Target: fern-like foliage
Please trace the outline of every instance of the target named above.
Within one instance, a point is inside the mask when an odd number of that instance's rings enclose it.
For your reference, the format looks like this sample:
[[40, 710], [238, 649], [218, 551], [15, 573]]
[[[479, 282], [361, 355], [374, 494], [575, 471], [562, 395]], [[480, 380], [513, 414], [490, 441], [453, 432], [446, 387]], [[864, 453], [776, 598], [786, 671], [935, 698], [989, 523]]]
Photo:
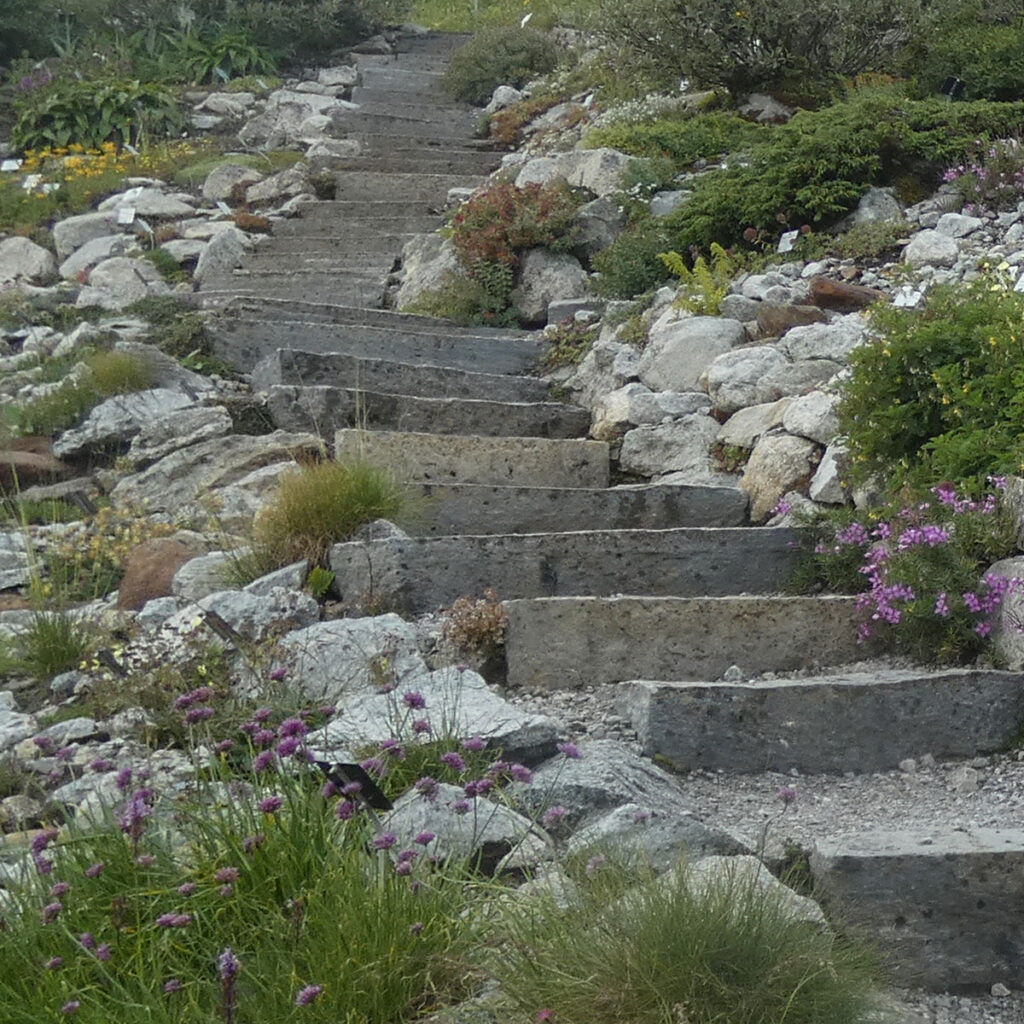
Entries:
[[688, 267], [683, 257], [676, 250], [657, 254], [659, 258], [670, 272], [680, 280], [680, 293], [675, 302], [676, 306], [698, 315], [719, 315], [721, 302], [727, 293], [729, 285], [738, 268], [729, 253], [717, 242], [710, 245], [710, 262], [700, 255], [695, 258], [692, 268]]

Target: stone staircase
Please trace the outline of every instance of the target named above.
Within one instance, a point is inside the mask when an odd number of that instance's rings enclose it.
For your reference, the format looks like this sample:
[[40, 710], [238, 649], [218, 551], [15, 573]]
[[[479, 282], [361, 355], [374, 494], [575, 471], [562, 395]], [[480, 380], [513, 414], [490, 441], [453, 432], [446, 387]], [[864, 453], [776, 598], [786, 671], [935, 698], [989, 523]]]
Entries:
[[[924, 753], [952, 759], [1001, 749], [1013, 740], [1024, 716], [1021, 676], [987, 670], [827, 672], [861, 658], [852, 599], [780, 595], [795, 558], [792, 530], [746, 527], [746, 497], [730, 487], [675, 485], [610, 486], [609, 445], [585, 439], [590, 418], [584, 410], [551, 399], [543, 382], [530, 374], [545, 344], [524, 331], [466, 328], [381, 308], [386, 280], [407, 237], [438, 227], [449, 188], [475, 186], [498, 159], [471, 140], [476, 113], [443, 98], [438, 78], [460, 36], [411, 36], [397, 58], [360, 57], [361, 80], [342, 128], [364, 148], [336, 172], [336, 199], [305, 207], [235, 272], [204, 280], [199, 301], [222, 309], [215, 326], [216, 352], [268, 394], [268, 410], [277, 428], [318, 431], [340, 460], [358, 455], [389, 466], [425, 499], [413, 536], [337, 545], [330, 558], [340, 596], [419, 614], [493, 586], [508, 605], [507, 680], [511, 687], [546, 690], [622, 683], [623, 705], [647, 753], [681, 769], [732, 773], [879, 771]], [[955, 831], [938, 821], [929, 836], [867, 828], [848, 836], [821, 835], [813, 862], [816, 882], [859, 923], [882, 941], [900, 981], [936, 987], [1024, 983], [1024, 915], [987, 912], [1009, 899], [1024, 907], [1024, 833], [1013, 820], [1006, 829]], [[741, 679], [774, 672], [766, 681], [729, 682], [737, 665]], [[968, 943], [971, 957], [952, 954]]]

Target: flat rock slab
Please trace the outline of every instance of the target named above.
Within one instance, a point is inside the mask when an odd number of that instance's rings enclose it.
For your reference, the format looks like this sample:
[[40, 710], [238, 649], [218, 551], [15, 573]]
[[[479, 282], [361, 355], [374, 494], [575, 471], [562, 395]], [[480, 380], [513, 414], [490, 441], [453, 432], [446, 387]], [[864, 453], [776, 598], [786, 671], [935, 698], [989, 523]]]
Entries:
[[746, 683], [669, 683], [637, 681], [623, 702], [646, 754], [667, 759], [681, 771], [699, 769], [740, 773], [779, 772], [876, 772], [896, 768], [902, 760], [930, 753], [939, 758], [969, 757], [1005, 749], [1015, 736], [1024, 717], [1024, 675], [1008, 672], [965, 670], [934, 672], [899, 670]]
[[855, 643], [859, 614], [851, 597], [760, 597], [734, 596], [717, 598], [559, 597], [507, 601], [509, 616], [506, 644], [509, 686], [551, 689], [567, 689], [632, 679], [697, 680], [719, 677], [735, 663], [748, 673], [791, 671], [820, 665], [843, 664], [864, 656], [864, 648]]
[[[421, 363], [492, 374], [520, 374], [536, 365], [547, 347], [541, 342], [517, 337], [478, 335], [436, 323], [425, 325], [418, 320], [374, 322], [367, 316], [368, 323], [283, 320], [256, 321], [246, 318], [219, 318], [211, 327], [216, 355], [239, 370], [249, 372], [261, 360], [281, 348], [301, 349], [312, 354], [337, 353], [352, 357], [410, 363]], [[296, 310], [295, 317], [306, 315]]]
[[387, 606], [421, 614], [468, 594], [482, 595], [490, 586], [504, 599], [573, 595], [652, 594], [694, 597], [777, 592], [788, 582], [800, 556], [794, 529], [749, 529], [680, 528], [663, 530], [615, 530], [375, 540], [334, 545], [329, 556], [336, 588], [344, 600], [370, 594]]
[[991, 986], [997, 982], [1015, 989], [1024, 984], [1024, 829], [949, 829], [939, 826], [927, 832], [869, 831], [847, 838], [819, 842], [809, 861], [817, 888], [840, 918], [869, 933], [885, 952], [888, 967], [897, 984], [941, 990]]
[[652, 485], [605, 488], [518, 487], [465, 484], [426, 484], [421, 488], [425, 504], [422, 522], [409, 531], [415, 534], [432, 535], [524, 533], [558, 531], [568, 524], [577, 529], [667, 529], [681, 523], [701, 527], [729, 527], [742, 525], [746, 522], [747, 497], [735, 488], [681, 485]]
[[586, 434], [591, 414], [583, 408], [556, 402], [506, 402], [453, 398], [425, 398], [414, 395], [384, 393], [360, 389], [320, 386], [277, 385], [270, 388], [268, 394], [268, 412], [276, 427], [287, 430], [314, 430], [326, 436], [339, 428], [354, 427], [385, 430], [483, 436], [570, 438]]
[[399, 480], [410, 482], [493, 484], [546, 487], [606, 487], [609, 479], [608, 444], [576, 439], [511, 438], [468, 436], [440, 436], [432, 434], [353, 430], [340, 430], [335, 435], [335, 458], [339, 461], [360, 458], [388, 467]]

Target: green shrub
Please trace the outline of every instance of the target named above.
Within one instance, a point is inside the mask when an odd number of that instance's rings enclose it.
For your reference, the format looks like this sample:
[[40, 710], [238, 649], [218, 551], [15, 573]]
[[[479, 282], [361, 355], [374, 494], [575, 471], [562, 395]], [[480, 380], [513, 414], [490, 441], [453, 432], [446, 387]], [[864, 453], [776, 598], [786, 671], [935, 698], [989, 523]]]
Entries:
[[889, 181], [905, 172], [936, 182], [940, 173], [977, 145], [979, 138], [1006, 136], [1016, 130], [1024, 114], [1024, 103], [995, 104], [984, 101], [951, 105], [941, 100], [911, 101], [891, 87], [854, 92], [848, 101], [817, 111], [800, 111], [787, 123], [774, 128], [748, 150], [744, 164], [700, 177], [693, 185], [693, 196], [664, 221], [677, 232], [669, 247], [684, 251], [694, 246], [706, 251], [713, 241], [727, 247], [746, 237], [774, 237], [783, 228], [824, 225], [851, 210], [868, 186]]
[[1020, 472], [1024, 462], [1024, 297], [987, 276], [967, 286], [940, 286], [930, 291], [922, 308], [913, 311], [878, 306], [872, 314], [873, 339], [851, 353], [852, 374], [846, 384], [839, 411], [842, 428], [848, 433], [855, 479], [873, 475], [929, 485], [942, 480], [982, 482], [987, 475]]
[[183, 35], [179, 48], [178, 63], [185, 77], [196, 83], [226, 81], [236, 77], [271, 72], [275, 67], [275, 61], [269, 50], [253, 41], [246, 31], [236, 30], [223, 30], [211, 37], [196, 35]]
[[735, 152], [760, 139], [769, 129], [746, 120], [731, 112], [714, 112], [681, 118], [661, 118], [649, 122], [633, 123], [620, 122], [592, 129], [584, 135], [583, 144], [589, 147], [610, 147], [638, 157], [670, 157], [678, 169], [688, 166], [701, 159], [713, 159], [723, 154]]
[[325, 564], [331, 545], [348, 539], [361, 525], [378, 518], [395, 519], [409, 513], [409, 500], [404, 489], [397, 484], [388, 472], [365, 462], [338, 463], [320, 462], [300, 466], [282, 476], [278, 490], [269, 503], [262, 509], [253, 526], [253, 548], [266, 571], [304, 559], [316, 564]]
[[103, 398], [144, 390], [153, 386], [155, 375], [152, 364], [142, 356], [131, 352], [115, 351], [100, 351], [89, 357], [86, 362], [89, 369], [90, 379], [99, 396]]
[[845, 232], [836, 236], [829, 246], [829, 250], [837, 256], [844, 259], [877, 259], [894, 256], [900, 248], [899, 240], [905, 236], [909, 229], [909, 225], [902, 221], [866, 221], [855, 225]]
[[688, 886], [684, 869], [622, 892], [628, 876], [601, 855], [592, 859], [577, 881], [581, 899], [567, 909], [549, 897], [515, 903], [509, 928], [511, 938], [492, 959], [502, 986], [525, 1016], [593, 1024], [667, 1024], [725, 1022], [743, 1024], [784, 1021], [790, 1024], [863, 1024], [872, 1008], [875, 969], [869, 957], [829, 930], [807, 921], [795, 920], [785, 895], [757, 884], [751, 875], [731, 869], [716, 879]]
[[739, 268], [728, 253], [714, 242], [710, 250], [710, 264], [701, 254], [695, 258], [691, 269], [679, 254], [673, 251], [658, 255], [668, 270], [678, 278], [680, 293], [675, 302], [676, 306], [698, 315], [718, 316], [720, 309], [720, 304]]
[[453, 55], [443, 78], [444, 87], [457, 99], [480, 106], [486, 105], [498, 85], [505, 84], [520, 87], [533, 78], [553, 70], [557, 62], [557, 47], [547, 36], [535, 30], [516, 27], [498, 26], [483, 29]]
[[650, 68], [662, 82], [685, 76], [700, 86], [723, 86], [736, 95], [769, 88], [788, 79], [819, 80], [852, 75], [865, 70], [886, 70], [916, 23], [919, 4], [914, 0], [841, 0], [825, 5], [812, 0], [753, 0], [738, 6], [713, 0], [608, 0], [602, 4], [601, 33], [610, 46], [624, 48], [623, 66], [634, 60]]
[[671, 247], [672, 237], [663, 220], [654, 221], [648, 218], [631, 224], [611, 245], [594, 256], [592, 263], [599, 276], [594, 279], [593, 286], [598, 294], [609, 297], [627, 299], [651, 290], [667, 281], [671, 275], [659, 255]]
[[999, 608], [1009, 590], [1019, 590], [1023, 584], [984, 573], [988, 566], [1015, 553], [1017, 527], [1013, 513], [1000, 499], [1001, 479], [995, 479], [996, 488], [978, 499], [959, 493], [953, 484], [945, 482], [922, 494], [906, 491], [885, 506], [860, 515], [848, 509], [817, 516], [810, 524], [814, 550], [793, 585], [805, 591], [821, 588], [860, 595], [857, 604], [862, 616], [858, 636], [863, 641], [869, 640], [923, 663], [964, 663], [983, 651]]
[[43, 611], [35, 611], [27, 628], [7, 642], [7, 668], [22, 672], [39, 681], [48, 682], [61, 673], [78, 667], [93, 642], [93, 636], [88, 627], [62, 611]]
[[96, 390], [86, 383], [68, 382], [48, 393], [23, 404], [6, 410], [6, 417], [16, 432], [23, 435], [53, 436], [79, 423], [83, 418], [100, 400]]
[[176, 133], [184, 122], [183, 114], [174, 96], [163, 87], [135, 80], [108, 78], [81, 81], [69, 78], [58, 78], [51, 84], [21, 95], [14, 104], [18, 117], [12, 131], [12, 142], [20, 149], [41, 149], [49, 146], [66, 147], [73, 143], [92, 148], [109, 141], [121, 144], [141, 145], [144, 141]]

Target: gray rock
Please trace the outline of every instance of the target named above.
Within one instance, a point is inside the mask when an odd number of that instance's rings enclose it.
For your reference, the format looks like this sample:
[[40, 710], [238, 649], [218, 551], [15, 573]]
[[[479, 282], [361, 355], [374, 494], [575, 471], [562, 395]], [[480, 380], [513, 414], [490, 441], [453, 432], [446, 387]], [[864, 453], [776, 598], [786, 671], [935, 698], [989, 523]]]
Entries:
[[717, 439], [720, 444], [751, 449], [761, 436], [782, 425], [784, 416], [793, 399], [783, 398], [774, 402], [755, 405], [737, 410], [722, 426]]
[[760, 93], [751, 93], [745, 97], [742, 105], [738, 108], [740, 113], [747, 118], [762, 123], [780, 123], [789, 120], [795, 112], [794, 108], [790, 107], [769, 95]]
[[813, 501], [828, 504], [846, 504], [847, 494], [843, 481], [847, 468], [847, 449], [845, 445], [837, 442], [829, 445], [826, 449], [808, 487], [808, 495]]
[[192, 278], [198, 287], [207, 276], [229, 272], [241, 265], [248, 243], [244, 233], [233, 226], [220, 231], [213, 236], [200, 258]]
[[172, 239], [163, 243], [160, 248], [180, 265], [197, 262], [205, 249], [207, 243], [196, 239]]
[[731, 294], [726, 296], [721, 300], [719, 308], [721, 316], [745, 323], [756, 319], [759, 306], [758, 301], [739, 294]]
[[620, 437], [629, 429], [644, 424], [656, 424], [668, 417], [676, 418], [695, 413], [706, 413], [710, 407], [710, 401], [706, 395], [700, 392], [681, 393], [667, 391], [655, 393], [640, 383], [634, 382], [605, 395], [594, 408], [590, 435], [598, 440], [611, 441]]
[[959, 255], [959, 247], [955, 239], [934, 229], [927, 229], [917, 233], [903, 251], [903, 261], [913, 268], [934, 267], [949, 267], [955, 263]]
[[313, 191], [309, 181], [309, 166], [301, 161], [249, 187], [244, 195], [248, 204], [273, 204], [284, 199]]
[[[424, 675], [407, 678], [400, 689], [417, 693], [423, 697], [426, 707], [415, 716], [429, 721], [437, 738], [465, 739], [479, 736], [492, 749], [501, 751], [506, 760], [534, 764], [555, 753], [559, 724], [549, 717], [532, 713], [511, 704], [491, 689], [480, 675], [465, 668], [447, 667]], [[375, 685], [349, 694], [337, 714], [322, 732], [324, 746], [329, 752], [340, 749], [351, 751], [393, 737], [413, 742], [410, 717], [396, 692], [384, 693]]]
[[180, 611], [177, 600], [173, 597], [163, 597], [148, 601], [135, 616], [135, 624], [144, 629], [157, 629]]
[[788, 360], [775, 346], [753, 346], [725, 352], [717, 356], [707, 367], [703, 376], [714, 407], [724, 413], [731, 414], [741, 408], [774, 400], [780, 396], [764, 386], [764, 379], [769, 372], [787, 366]]
[[143, 423], [140, 430], [132, 440], [127, 453], [127, 459], [136, 470], [145, 468], [173, 452], [210, 439], [225, 436], [232, 431], [232, 419], [224, 406], [192, 406], [176, 408], [173, 412], [155, 417]]
[[28, 239], [20, 236], [11, 236], [0, 241], [0, 288], [20, 282], [41, 285], [47, 284], [57, 276], [57, 266], [55, 258], [51, 252]]
[[52, 742], [55, 747], [60, 747], [75, 743], [84, 742], [104, 734], [94, 719], [83, 716], [79, 716], [61, 721], [41, 730], [39, 734]]
[[89, 272], [88, 285], [81, 289], [76, 300], [76, 307], [99, 306], [105, 309], [119, 310], [150, 295], [170, 295], [171, 289], [155, 266], [147, 260], [116, 256], [102, 261]]
[[842, 221], [840, 226], [843, 231], [859, 224], [886, 221], [899, 221], [903, 213], [903, 208], [892, 188], [871, 187], [865, 192], [854, 211]]
[[302, 130], [303, 123], [312, 116], [318, 115], [328, 120], [335, 114], [353, 106], [333, 97], [280, 89], [269, 96], [264, 110], [248, 121], [239, 131], [238, 137], [243, 146], [263, 150], [285, 148], [301, 140], [304, 134]]
[[895, 982], [941, 991], [954, 987], [989, 986], [998, 981], [1016, 988], [1024, 985], [1024, 966], [1018, 953], [1024, 938], [1024, 926], [1016, 910], [1024, 896], [1024, 830], [1008, 828], [948, 828], [939, 824], [927, 831], [864, 830], [833, 840], [819, 840], [811, 857], [811, 870], [824, 898], [844, 905], [844, 918], [885, 947]]
[[557, 299], [581, 298], [587, 295], [587, 276], [578, 260], [568, 254], [557, 254], [545, 249], [535, 248], [525, 253], [520, 262], [519, 283], [512, 295], [513, 310], [520, 321], [526, 324], [542, 324], [547, 322], [547, 312], [549, 303]]
[[173, 577], [171, 583], [171, 594], [181, 602], [196, 602], [212, 594], [224, 591], [228, 585], [228, 577], [232, 556], [225, 551], [215, 551], [193, 558], [181, 565]]
[[716, 474], [710, 461], [709, 450], [716, 440], [719, 428], [718, 422], [708, 415], [695, 414], [665, 423], [640, 426], [625, 434], [620, 455], [620, 469], [646, 477], [683, 471], [693, 477], [689, 482], [715, 483], [722, 474]]
[[53, 239], [58, 259], [64, 260], [74, 251], [92, 239], [116, 234], [119, 230], [117, 222], [118, 216], [115, 211], [89, 213], [63, 219], [56, 222], [52, 230]]
[[298, 590], [302, 588], [306, 581], [309, 568], [307, 561], [299, 561], [266, 574], [250, 582], [242, 588], [245, 592], [260, 595], [265, 595], [275, 588], [282, 587], [287, 589]]
[[9, 699], [5, 705], [0, 705], [0, 751], [8, 751], [37, 733], [37, 723], [35, 718], [31, 715], [18, 712], [14, 709], [13, 698], [9, 691], [5, 691]]
[[247, 640], [258, 643], [272, 636], [300, 633], [318, 621], [320, 609], [318, 603], [308, 594], [282, 588], [275, 588], [263, 595], [234, 590], [223, 590], [203, 597], [194, 605], [187, 607], [167, 621], [166, 628], [173, 631], [188, 628], [197, 616], [196, 608], [215, 612]]
[[1000, 560], [989, 567], [985, 575], [991, 574], [1011, 581], [1018, 580], [1016, 584], [1012, 583], [993, 619], [992, 643], [999, 662], [1012, 671], [1024, 671], [1024, 632], [1020, 629], [1024, 619], [1024, 555]]
[[320, 622], [290, 634], [281, 640], [281, 647], [290, 665], [289, 677], [300, 692], [311, 700], [343, 704], [349, 696], [392, 685], [403, 688], [429, 673], [419, 652], [415, 628], [393, 613], [381, 616]]
[[193, 404], [193, 400], [183, 393], [163, 388], [154, 389], [116, 396], [105, 400], [93, 409], [80, 427], [64, 432], [53, 444], [53, 453], [60, 458], [73, 457], [86, 452], [94, 452], [126, 445], [146, 424], [158, 418], [166, 417]]
[[161, 188], [140, 186], [109, 197], [101, 202], [98, 207], [100, 212], [113, 211], [117, 212], [129, 208], [133, 209], [137, 216], [152, 220], [173, 220], [195, 216], [195, 209], [191, 201], [185, 201], [182, 197], [169, 194]]
[[264, 175], [252, 168], [241, 164], [225, 163], [217, 166], [208, 174], [202, 186], [201, 192], [204, 198], [212, 202], [228, 200], [237, 187], [243, 189], [264, 179]]
[[[779, 272], [770, 272], [763, 274], [755, 274], [747, 276], [740, 287], [740, 294], [748, 299], [762, 301], [768, 299], [775, 301], [786, 302], [790, 301], [793, 295], [788, 290], [791, 281]], [[776, 298], [772, 289], [787, 288], [787, 298]]]
[[986, 222], [980, 218], [951, 212], [943, 214], [936, 223], [935, 230], [940, 234], [956, 239], [962, 238], [982, 228]]
[[39, 801], [24, 794], [16, 794], [4, 798], [0, 803], [0, 823], [8, 827], [13, 825], [16, 830], [22, 830], [35, 827], [41, 827], [44, 820], [44, 805]]
[[827, 359], [837, 362], [845, 362], [850, 352], [864, 341], [868, 324], [859, 314], [853, 313], [840, 317], [828, 324], [813, 324], [792, 328], [780, 339], [779, 348], [793, 360]]
[[555, 180], [559, 177], [558, 162], [555, 157], [542, 156], [530, 159], [523, 164], [515, 179], [515, 186], [519, 189], [531, 184], [539, 184], [544, 185], [551, 181]]
[[763, 522], [786, 493], [791, 490], [802, 490], [808, 483], [816, 466], [817, 446], [811, 441], [786, 434], [770, 434], [759, 438], [746, 464], [739, 485], [751, 498], [750, 516], [753, 523]]
[[[233, 118], [245, 116], [249, 109], [255, 102], [255, 94], [246, 92], [232, 93], [215, 93], [210, 94], [196, 109], [202, 111], [209, 111], [214, 114]], [[215, 197], [204, 194], [205, 198], [214, 199]]]
[[[382, 821], [383, 828], [397, 837], [399, 848], [418, 850], [413, 838], [423, 832], [430, 832], [436, 837], [423, 851], [422, 856], [434, 855], [442, 859], [479, 860], [479, 870], [490, 875], [502, 869], [531, 867], [552, 856], [546, 835], [527, 818], [506, 806], [480, 797], [468, 798], [462, 789], [442, 782], [431, 800], [411, 790], [397, 801], [394, 808]], [[507, 860], [510, 854], [514, 855], [514, 864]]]
[[692, 195], [692, 190], [674, 190], [655, 193], [651, 198], [650, 205], [650, 216], [657, 218], [667, 216], [679, 209]]
[[363, 148], [361, 143], [356, 139], [339, 139], [321, 138], [311, 144], [304, 154], [304, 160], [310, 172], [315, 174], [340, 167], [344, 161], [360, 156]]
[[696, 316], [692, 317], [680, 316], [676, 310], [670, 309], [665, 311], [651, 327], [648, 343], [640, 358], [638, 370], [641, 381], [655, 391], [669, 390], [680, 392], [698, 391], [700, 378], [716, 358], [728, 352], [746, 340], [745, 328], [737, 321], [716, 317]]
[[619, 191], [621, 175], [634, 158], [611, 148], [598, 148], [587, 150], [575, 150], [560, 154], [557, 158], [557, 175], [564, 178], [570, 186], [585, 188], [599, 197]]
[[485, 113], [491, 114], [503, 109], [516, 103], [523, 99], [523, 94], [520, 90], [508, 85], [499, 85], [495, 89], [489, 102], [484, 109]]
[[603, 340], [599, 337], [567, 382], [567, 386], [577, 393], [576, 400], [585, 407], [592, 408], [604, 394], [619, 388], [637, 377], [640, 355], [636, 349], [607, 338]]
[[822, 444], [828, 444], [839, 434], [839, 425], [836, 411], [839, 403], [839, 396], [821, 391], [813, 391], [808, 394], [793, 398], [786, 407], [782, 420], [782, 424], [786, 431], [792, 434], [808, 438]]
[[411, 306], [424, 292], [436, 290], [453, 277], [465, 279], [466, 275], [460, 264], [453, 242], [436, 233], [417, 234], [404, 245], [402, 253], [402, 283], [394, 298], [394, 308], [401, 310]]
[[320, 69], [317, 76], [317, 81], [322, 85], [330, 87], [352, 87], [358, 83], [358, 70], [356, 66], [350, 65], [339, 65], [333, 67]]
[[578, 227], [578, 248], [589, 258], [612, 244], [625, 227], [626, 221], [625, 213], [612, 196], [606, 196], [594, 200], [580, 207], [575, 214], [575, 222]]
[[0, 591], [26, 584], [31, 576], [31, 562], [25, 536], [21, 531], [0, 533]]

